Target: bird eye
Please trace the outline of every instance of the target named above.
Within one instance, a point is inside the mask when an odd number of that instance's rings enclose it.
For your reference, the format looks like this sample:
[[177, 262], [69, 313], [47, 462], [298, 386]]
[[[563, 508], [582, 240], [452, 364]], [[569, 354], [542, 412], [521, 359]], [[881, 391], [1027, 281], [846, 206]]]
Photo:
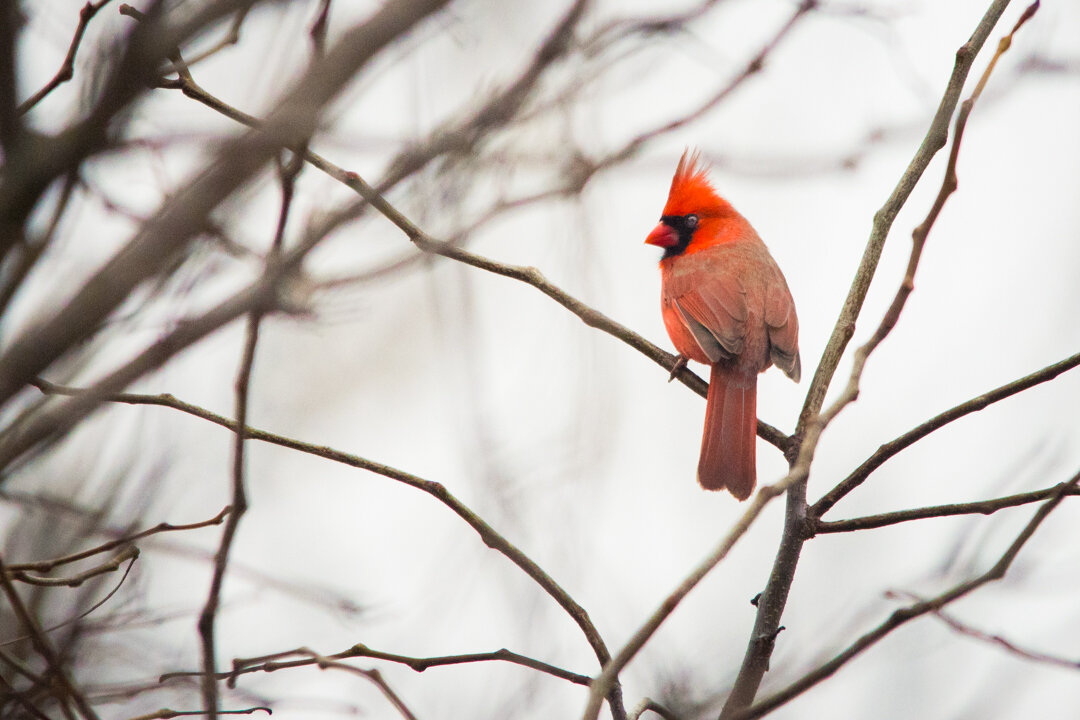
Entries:
[[690, 214], [685, 217], [686, 226], [690, 229], [696, 228], [699, 222], [699, 217], [695, 214]]

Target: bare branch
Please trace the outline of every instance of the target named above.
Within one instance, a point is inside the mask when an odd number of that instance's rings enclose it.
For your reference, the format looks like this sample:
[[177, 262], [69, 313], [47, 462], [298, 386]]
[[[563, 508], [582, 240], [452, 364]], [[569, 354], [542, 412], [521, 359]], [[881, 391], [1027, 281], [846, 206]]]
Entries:
[[735, 544], [746, 532], [768, 503], [794, 486], [806, 480], [806, 468], [798, 465], [776, 484], [761, 486], [742, 515], [714, 551], [692, 571], [674, 591], [667, 597], [596, 678], [591, 685], [589, 699], [583, 716], [584, 720], [595, 720], [599, 715], [601, 700], [610, 683], [614, 682], [621, 671], [637, 653], [695, 586], [725, 558]]
[[[49, 560], [15, 564], [8, 565], [8, 572], [25, 572], [29, 571], [44, 572], [50, 572], [59, 566], [86, 559], [95, 555], [113, 550], [118, 547], [131, 544], [140, 539], [160, 533], [167, 532], [183, 531], [221, 524], [232, 508], [226, 505], [215, 517], [196, 523], [176, 525], [164, 522], [142, 531], [132, 534], [128, 534], [90, 549], [58, 558]], [[44, 381], [35, 381], [36, 385]]]
[[[817, 534], [846, 532], [883, 527], [909, 521], [929, 518], [976, 514], [990, 515], [1002, 509], [1038, 502], [1047, 499], [1060, 490], [1060, 484], [1049, 488], [981, 501], [926, 507], [836, 521], [815, 521], [812, 529]], [[1064, 495], [1080, 495], [1080, 489], [1070, 488], [1065, 490]]]
[[232, 495], [231, 508], [215, 558], [209, 594], [199, 618], [198, 629], [202, 646], [204, 675], [202, 685], [203, 700], [207, 716], [213, 720], [218, 714], [218, 696], [216, 679], [215, 624], [220, 601], [220, 596], [231, 549], [240, 521], [248, 507], [244, 478], [245, 464], [246, 421], [249, 395], [249, 389], [262, 316], [255, 310], [249, 318], [243, 352], [235, 383], [235, 404], [237, 417], [232, 478]]
[[638, 720], [646, 712], [651, 711], [665, 720], [680, 720], [678, 716], [661, 704], [649, 698], [645, 698], [635, 709], [630, 716], [630, 720]]
[[[1075, 670], [1080, 670], [1080, 660], [1069, 659], [1025, 648], [999, 634], [985, 632], [972, 627], [960, 621], [940, 608], [932, 611], [933, 615], [958, 633], [998, 647], [1013, 655], [1028, 660], [1049, 665]], [[912, 598], [916, 600], [921, 600], [917, 597]]]
[[0, 147], [4, 149], [5, 160], [18, 143], [23, 132], [22, 124], [16, 106], [17, 78], [19, 74], [17, 66], [17, 48], [20, 31], [24, 22], [21, 9], [17, 3], [5, 3], [0, 8]]
[[[333, 660], [341, 660], [353, 658], [367, 658], [388, 661], [405, 665], [419, 673], [430, 668], [482, 662], [505, 662], [531, 668], [578, 685], [589, 686], [591, 678], [503, 648], [497, 651], [428, 657], [415, 657], [378, 651], [358, 643], [344, 651], [324, 657]], [[229, 674], [230, 684], [237, 675], [261, 671], [270, 672], [289, 667], [297, 667], [321, 662], [320, 656], [306, 648], [302, 648], [262, 657], [237, 659], [233, 660], [233, 671]], [[315, 659], [282, 661], [292, 655], [308, 655]]]
[[[202, 4], [171, 24], [166, 9], [167, 3], [158, 0], [148, 5], [147, 21], [127, 38], [122, 54], [102, 84], [102, 90], [97, 101], [84, 117], [54, 136], [43, 138], [32, 133], [21, 133], [19, 142], [5, 153], [4, 163], [0, 168], [0, 258], [4, 257], [23, 232], [23, 226], [46, 190], [56, 178], [73, 171], [87, 158], [107, 148], [115, 142], [115, 118], [151, 85], [159, 61], [165, 57], [169, 48], [177, 46], [191, 36], [240, 6], [254, 4], [261, 0], [222, 0]], [[7, 389], [0, 381], [0, 389]]]
[[136, 236], [81, 288], [65, 306], [31, 330], [13, 339], [0, 359], [0, 403], [7, 400], [29, 380], [74, 345], [94, 332], [102, 320], [140, 283], [163, 268], [207, 222], [210, 211], [242, 185], [278, 151], [310, 135], [320, 110], [382, 49], [448, 0], [404, 0], [384, 7], [363, 24], [347, 32], [325, 57], [314, 62], [260, 127], [226, 143], [208, 167], [143, 226]]
[[239, 42], [241, 28], [252, 7], [251, 5], [238, 8], [226, 34], [215, 44], [194, 56], [186, 59], [181, 67], [184, 72], [192, 66], [205, 60], [217, 54], [226, 48], [235, 45]]
[[635, 154], [644, 145], [657, 138], [687, 125], [703, 117], [725, 100], [748, 79], [762, 70], [768, 57], [789, 34], [803, 16], [817, 6], [817, 0], [802, 0], [785, 23], [780, 28], [759, 50], [733, 79], [726, 83], [695, 110], [672, 121], [649, 130], [636, 136], [618, 153], [610, 158], [606, 162]]
[[[424, 252], [436, 254], [530, 284], [561, 304], [589, 325], [623, 341], [669, 371], [676, 367], [677, 358], [625, 327], [573, 297], [548, 281], [537, 269], [503, 264], [466, 251], [455, 241], [438, 241], [426, 234], [385, 199], [381, 192], [364, 181], [357, 173], [348, 171], [319, 154], [304, 148], [295, 149], [311, 164], [352, 189], [369, 202], [400, 229]], [[170, 82], [166, 86], [181, 90], [184, 94], [231, 119], [252, 128], [260, 127], [261, 121], [206, 91], [189, 74]], [[521, 96], [525, 87], [518, 81], [490, 102], [460, 129], [447, 132], [458, 137], [474, 132], [468, 129], [490, 115], [494, 108], [505, 105], [509, 98]], [[758, 419], [757, 435], [784, 452], [789, 443], [787, 434]], [[684, 365], [675, 375], [680, 381], [703, 398], [707, 396], [707, 383]], [[588, 171], [590, 175], [633, 154], [624, 150], [593, 165]], [[549, 63], [555, 60], [553, 52], [541, 49], [528, 73], [532, 77], [542, 69], [541, 62]], [[544, 47], [562, 44], [570, 26], [564, 19]], [[680, 125], [647, 132], [634, 143], [634, 149]], [[700, 112], [709, 110], [752, 73], [744, 72], [713, 102]], [[801, 8], [766, 49], [771, 49], [787, 33], [795, 19], [806, 11]], [[568, 188], [540, 193], [536, 200], [566, 194]], [[391, 171], [384, 185], [396, 183], [403, 171]], [[434, 154], [444, 152], [446, 148], [425, 147], [425, 153]], [[417, 166], [419, 153], [412, 151], [410, 167]], [[443, 136], [435, 136], [441, 145], [454, 146]], [[393, 165], [397, 169], [406, 164], [406, 159], [400, 157]], [[582, 3], [577, 3], [567, 18], [576, 20], [574, 13]], [[517, 207], [519, 201], [508, 205]]]
[[[58, 629], [72, 624], [85, 618], [108, 602], [122, 587], [133, 567], [137, 555], [130, 558], [130, 562], [125, 569], [123, 574], [117, 583], [104, 597], [76, 616], [64, 621], [51, 626], [43, 630], [44, 633], [50, 633]], [[30, 635], [22, 635], [8, 640], [0, 641], [0, 647], [14, 644], [30, 637]]]
[[[611, 657], [607, 647], [585, 610], [539, 566], [439, 483], [427, 480], [395, 468], [325, 446], [311, 444], [247, 426], [245, 434], [248, 438], [284, 447], [378, 474], [427, 493], [449, 508], [475, 531], [486, 545], [505, 556], [531, 578], [564, 609], [580, 628], [597, 656]], [[171, 408], [235, 431], [235, 421], [195, 405], [181, 401], [171, 395], [148, 395], [121, 393], [108, 396], [102, 400], [134, 405], [149, 405]], [[45, 384], [46, 392], [76, 396], [83, 394], [85, 390]]]
[[956, 167], [966, 125], [971, 112], [1000, 57], [1011, 45], [1012, 36], [1034, 12], [1038, 5], [1037, 1], [1023, 14], [1010, 33], [1001, 40], [996, 51], [981, 76], [971, 96], [962, 103], [956, 119], [952, 142], [944, 176], [940, 189], [925, 219], [912, 232], [912, 247], [904, 277], [889, 307], [871, 338], [855, 352], [851, 374], [846, 388], [823, 415], [822, 422], [828, 424], [844, 407], [857, 399], [862, 375], [868, 358], [894, 328], [914, 287], [914, 278], [928, 236], [949, 197], [954, 193], [958, 186]]
[[9, 683], [7, 679], [0, 675], [0, 686], [3, 690], [3, 697], [12, 698], [33, 717], [39, 720], [52, 720], [35, 706], [26, 696], [26, 692], [21, 692], [17, 690]]
[[65, 57], [53, 78], [29, 98], [20, 104], [17, 109], [17, 114], [22, 115], [26, 113], [62, 84], [71, 80], [74, 75], [74, 63], [86, 30], [93, 17], [112, 0], [98, 0], [98, 2], [87, 2], [80, 10], [78, 23]]
[[871, 473], [891, 458], [927, 435], [964, 416], [982, 410], [995, 403], [1037, 385], [1053, 379], [1059, 375], [1080, 365], [1080, 352], [1063, 360], [983, 394], [943, 412], [895, 439], [882, 445], [855, 470], [809, 509], [808, 514], [810, 518], [819, 518], [830, 509], [842, 498], [865, 481]]
[[[163, 708], [155, 712], [134, 717], [128, 720], [170, 720], [178, 717], [206, 715], [205, 710], [182, 711], [171, 710], [167, 708]], [[272, 714], [272, 708], [264, 706], [230, 710], [218, 710], [218, 714], [225, 715], [248, 715], [257, 712], [264, 712], [267, 714]]]
[[[242, 675], [261, 672], [273, 672], [284, 669], [317, 665], [322, 666], [324, 662], [360, 658], [382, 660], [404, 665], [419, 673], [434, 667], [489, 662], [505, 662], [526, 667], [581, 686], [589, 686], [591, 678], [504, 648], [490, 652], [427, 657], [416, 657], [378, 651], [359, 643], [343, 651], [325, 656], [304, 647], [258, 657], [234, 659], [232, 672], [218, 672], [216, 678], [227, 680], [230, 687], [234, 686], [237, 678]], [[162, 682], [175, 678], [204, 676], [203, 672], [170, 672], [161, 676]], [[296, 660], [296, 655], [305, 656]]]
[[85, 720], [98, 720], [98, 716], [79, 689], [71, 679], [50, 639], [23, 602], [12, 582], [7, 566], [0, 557], [0, 585], [16, 617], [27, 633], [35, 649], [47, 664], [50, 673], [55, 679], [57, 691], [63, 694], [58, 696], [61, 701], [65, 695], [72, 703]]
[[9, 566], [7, 570], [13, 580], [17, 580], [32, 585], [51, 587], [77, 587], [88, 580], [101, 575], [118, 570], [125, 562], [139, 558], [139, 549], [133, 545], [129, 545], [107, 561], [72, 576], [59, 578], [51, 578], [33, 575], [25, 571], [15, 570]]
[[375, 685], [405, 720], [417, 720], [416, 716], [385, 680], [377, 669], [365, 669], [356, 667], [349, 664], [311, 653], [320, 669], [339, 669], [363, 677]]
[[1059, 486], [1056, 493], [1040, 507], [996, 563], [988, 570], [977, 577], [960, 584], [937, 596], [894, 611], [883, 623], [865, 634], [832, 659], [788, 686], [734, 716], [738, 720], [746, 720], [763, 716], [800, 695], [832, 675], [843, 666], [897, 628], [920, 616], [938, 611], [950, 603], [967, 595], [986, 584], [1002, 579], [1020, 551], [1041, 524], [1060, 503], [1069, 487], [1075, 488], [1080, 480], [1079, 472], [1069, 481]]

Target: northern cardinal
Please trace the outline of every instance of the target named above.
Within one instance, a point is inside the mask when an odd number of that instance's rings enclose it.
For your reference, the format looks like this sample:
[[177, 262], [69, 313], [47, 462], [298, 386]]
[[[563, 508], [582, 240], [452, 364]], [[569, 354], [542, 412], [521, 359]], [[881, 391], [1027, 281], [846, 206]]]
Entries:
[[645, 242], [665, 249], [660, 264], [662, 283], [662, 317], [668, 333], [682, 360], [691, 359], [711, 366], [703, 439], [698, 469], [698, 481], [705, 490], [729, 490], [739, 501], [748, 498], [755, 487], [756, 395], [757, 375], [774, 363], [797, 383], [801, 375], [796, 311], [785, 278], [755, 230], [711, 185], [698, 153], [686, 151], [680, 159], [660, 221]]

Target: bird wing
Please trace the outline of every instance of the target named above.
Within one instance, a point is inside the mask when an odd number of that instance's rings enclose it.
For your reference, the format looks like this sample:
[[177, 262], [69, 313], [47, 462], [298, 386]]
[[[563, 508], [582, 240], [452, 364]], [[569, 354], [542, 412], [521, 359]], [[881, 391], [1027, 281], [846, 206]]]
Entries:
[[713, 363], [732, 358], [742, 353], [745, 345], [748, 312], [746, 294], [737, 277], [731, 274], [724, 273], [711, 275], [706, 282], [689, 287], [674, 298], [674, 304], [691, 333], [704, 353]]
[[764, 313], [770, 345], [770, 360], [797, 383], [801, 377], [801, 362], [798, 346], [798, 322], [792, 297], [782, 276], [778, 274], [777, 280], [769, 284], [766, 293]]

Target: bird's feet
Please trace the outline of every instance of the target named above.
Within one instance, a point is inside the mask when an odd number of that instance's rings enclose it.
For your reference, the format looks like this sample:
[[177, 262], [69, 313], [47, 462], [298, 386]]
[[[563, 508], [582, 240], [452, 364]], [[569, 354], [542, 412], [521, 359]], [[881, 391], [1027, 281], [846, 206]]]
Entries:
[[687, 366], [688, 358], [680, 354], [677, 356], [677, 360], [670, 373], [669, 378], [669, 382], [673, 381], [681, 370]]

